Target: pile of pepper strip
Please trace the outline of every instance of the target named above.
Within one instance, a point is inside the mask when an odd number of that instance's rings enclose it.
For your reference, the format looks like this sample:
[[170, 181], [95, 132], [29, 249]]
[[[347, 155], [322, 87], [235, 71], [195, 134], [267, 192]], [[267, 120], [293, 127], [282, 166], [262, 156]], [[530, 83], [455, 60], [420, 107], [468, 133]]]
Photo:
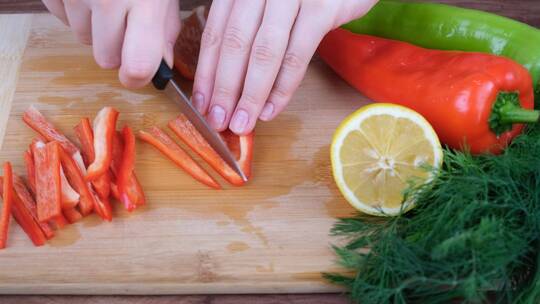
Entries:
[[61, 133], [34, 107], [30, 107], [23, 115], [23, 121], [39, 134], [39, 138], [34, 139], [24, 154], [27, 175], [26, 182], [17, 175], [12, 175], [9, 162], [5, 166], [2, 191], [4, 196], [3, 210], [0, 220], [0, 248], [5, 248], [10, 213], [37, 247], [43, 245], [54, 236], [54, 230], [62, 228], [69, 223], [73, 223], [94, 212], [105, 221], [111, 221], [113, 216], [110, 201], [111, 197], [121, 202], [127, 210], [131, 211], [145, 203], [145, 196], [134, 172], [135, 150], [135, 136], [129, 126], [124, 126], [121, 132], [116, 131], [116, 122], [119, 114], [114, 108], [106, 107], [99, 111], [92, 127], [88, 118], [83, 118], [75, 128], [75, 132], [80, 144], [80, 149]]

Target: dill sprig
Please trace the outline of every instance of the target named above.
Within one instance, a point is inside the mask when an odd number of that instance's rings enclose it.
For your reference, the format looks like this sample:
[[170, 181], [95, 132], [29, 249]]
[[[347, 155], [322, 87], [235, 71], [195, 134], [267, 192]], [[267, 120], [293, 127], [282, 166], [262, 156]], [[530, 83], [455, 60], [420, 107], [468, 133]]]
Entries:
[[499, 156], [489, 155], [473, 156], [467, 153], [446, 149], [444, 165], [431, 183], [417, 187], [411, 186], [405, 194], [416, 197], [416, 207], [408, 213], [385, 219], [375, 219], [362, 215], [338, 220], [330, 233], [344, 238], [349, 242], [344, 246], [334, 248], [340, 265], [357, 274], [353, 277], [337, 274], [323, 274], [330, 281], [347, 287], [353, 300], [363, 304], [374, 303], [443, 303], [453, 301], [475, 303], [488, 301], [498, 303], [538, 303], [540, 299], [540, 197], [540, 127], [534, 126], [515, 139], [511, 145]]

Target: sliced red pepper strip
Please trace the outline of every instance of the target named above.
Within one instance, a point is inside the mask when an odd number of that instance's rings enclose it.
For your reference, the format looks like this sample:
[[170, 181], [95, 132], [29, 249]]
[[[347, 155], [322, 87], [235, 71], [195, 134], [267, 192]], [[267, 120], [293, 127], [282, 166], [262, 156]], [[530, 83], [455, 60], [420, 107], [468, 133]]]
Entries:
[[24, 156], [24, 161], [26, 166], [27, 176], [28, 186], [29, 184], [30, 189], [35, 196], [36, 191], [35, 190], [35, 171], [34, 160], [33, 155], [30, 148], [29, 150], [25, 151]]
[[83, 218], [82, 214], [75, 208], [70, 208], [66, 209], [63, 209], [63, 214], [64, 216], [67, 220], [71, 224], [76, 222]]
[[79, 193], [76, 192], [69, 183], [65, 175], [64, 169], [61, 166], [60, 171], [61, 184], [62, 204], [62, 209], [72, 209], [76, 207], [79, 201], [80, 197]]
[[[93, 198], [93, 204], [94, 202], [93, 208], [99, 216], [103, 219], [107, 221], [112, 221], [112, 210], [108, 198], [101, 198], [97, 195], [92, 186], [91, 183], [85, 181], [88, 189]], [[74, 157], [75, 162], [81, 171], [83, 176], [86, 174], [86, 169], [82, 157], [78, 153], [78, 157]]]
[[[111, 170], [116, 179], [115, 181], [111, 183], [111, 189], [113, 192], [113, 196], [120, 201], [120, 195], [118, 187], [118, 176], [121, 169], [122, 159], [123, 161], [124, 145], [121, 133], [116, 131], [113, 141], [113, 160], [111, 166]], [[133, 171], [128, 181], [127, 186], [127, 193], [130, 199], [130, 201], [135, 202], [136, 205], [145, 205], [145, 197], [143, 189], [138, 180], [134, 171]]]
[[94, 138], [93, 143], [95, 156], [93, 162], [89, 165], [86, 177], [87, 180], [92, 181], [104, 174], [109, 170], [112, 158], [112, 147], [113, 137], [116, 130], [116, 123], [119, 113], [113, 107], [104, 107], [97, 115], [94, 121]]
[[79, 194], [80, 195], [79, 208], [82, 215], [85, 216], [91, 213], [95, 204], [96, 204], [94, 196], [91, 191], [88, 183], [84, 179], [84, 173], [83, 168], [80, 168], [74, 158], [80, 159], [80, 162], [82, 162], [82, 158], [78, 152], [72, 156], [68, 154], [65, 150], [61, 149], [61, 162], [65, 172], [67, 178], [70, 183]]
[[54, 230], [50, 227], [48, 223], [44, 222], [40, 222], [37, 215], [37, 210], [36, 203], [23, 180], [18, 176], [14, 174], [14, 189], [17, 195], [20, 199], [24, 206], [30, 213], [34, 220], [39, 226], [47, 239], [51, 239], [54, 235]]
[[252, 169], [252, 165], [254, 141], [254, 132], [241, 136], [236, 135], [228, 129], [220, 133], [220, 134], [235, 157], [241, 169], [248, 179], [250, 178]]
[[14, 198], [13, 185], [13, 176], [11, 164], [9, 162], [5, 162], [3, 169], [3, 189], [2, 194], [3, 200], [2, 213], [0, 216], [0, 250], [6, 247], [9, 225], [13, 202]]
[[123, 149], [121, 165], [117, 175], [117, 183], [120, 199], [120, 200], [128, 211], [133, 211], [136, 207], [136, 202], [132, 200], [128, 194], [128, 183], [131, 176], [133, 174], [135, 162], [135, 137], [132, 130], [128, 126], [124, 126], [122, 131], [122, 135], [124, 143], [124, 149]]
[[111, 185], [111, 194], [113, 198], [119, 201], [120, 201], [120, 195], [118, 191], [118, 187], [117, 187], [116, 183], [112, 182]]
[[187, 118], [182, 114], [177, 118], [169, 122], [168, 126], [179, 138], [203, 159], [226, 180], [233, 185], [240, 186], [245, 183], [241, 177], [223, 160], [201, 135]]
[[84, 162], [87, 167], [94, 161], [95, 155], [94, 151], [93, 132], [91, 124], [89, 118], [83, 118], [79, 124], [75, 126], [74, 130], [77, 137], [79, 141]]
[[49, 221], [57, 230], [60, 229], [64, 228], [65, 226], [69, 224], [69, 223], [65, 216], [61, 213], [61, 214], [55, 217]]
[[213, 178], [201, 167], [177, 144], [163, 131], [159, 128], [154, 126], [149, 129], [149, 132], [143, 131], [139, 131], [139, 138], [153, 146], [172, 161], [179, 167], [189, 174], [198, 181], [212, 188], [221, 189], [221, 187], [214, 178]]
[[95, 197], [96, 204], [94, 207], [94, 209], [99, 216], [103, 219], [107, 221], [112, 221], [112, 209], [109, 201], [108, 198], [101, 198], [98, 196]]
[[[31, 213], [31, 212], [25, 205], [22, 201], [14, 187], [13, 203], [11, 211], [14, 218], [19, 225], [25, 232], [35, 246], [39, 246], [44, 245], [47, 239], [44, 234], [40, 226]], [[0, 195], [3, 195], [3, 187], [0, 187]], [[16, 176], [13, 176], [14, 180], [14, 186], [16, 183]], [[0, 177], [0, 183], [3, 183], [3, 179], [4, 178]]]
[[[83, 118], [79, 124], [75, 128], [75, 132], [78, 139], [81, 145], [81, 151], [86, 165], [89, 166], [93, 162], [95, 158], [94, 147], [94, 140], [93, 131], [88, 118]], [[111, 181], [110, 170], [107, 170], [104, 174], [100, 176], [96, 179], [92, 181], [93, 188], [94, 188], [100, 198], [108, 199], [110, 192], [110, 185]]]
[[55, 141], [59, 142], [63, 149], [67, 151], [71, 155], [78, 151], [77, 147], [65, 136], [56, 129], [53, 124], [46, 120], [46, 119], [35, 107], [31, 106], [25, 111], [23, 117], [23, 121], [30, 127], [39, 134], [47, 141]]
[[61, 214], [61, 188], [60, 173], [59, 150], [59, 145], [57, 142], [53, 142], [46, 144], [40, 141], [32, 143], [32, 153], [34, 157], [36, 191], [37, 212], [39, 221], [47, 221], [52, 219]]

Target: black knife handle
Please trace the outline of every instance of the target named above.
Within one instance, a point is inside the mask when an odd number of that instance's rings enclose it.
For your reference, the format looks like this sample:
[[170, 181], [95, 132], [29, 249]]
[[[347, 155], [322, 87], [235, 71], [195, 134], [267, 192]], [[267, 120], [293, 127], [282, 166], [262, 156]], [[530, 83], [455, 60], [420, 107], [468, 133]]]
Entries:
[[164, 90], [169, 81], [173, 78], [173, 73], [172, 69], [168, 66], [164, 59], [162, 59], [158, 70], [152, 79], [152, 82], [156, 89], [160, 90]]

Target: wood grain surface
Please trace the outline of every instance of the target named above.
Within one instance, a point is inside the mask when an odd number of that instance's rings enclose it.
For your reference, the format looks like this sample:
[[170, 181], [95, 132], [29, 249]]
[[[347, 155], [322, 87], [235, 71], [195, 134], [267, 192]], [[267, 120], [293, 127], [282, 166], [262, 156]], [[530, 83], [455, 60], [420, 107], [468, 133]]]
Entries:
[[[91, 216], [61, 231], [45, 247], [33, 248], [20, 228], [12, 224], [8, 248], [0, 253], [0, 293], [125, 294], [282, 293], [329, 292], [341, 289], [322, 280], [321, 272], [339, 271], [329, 246], [333, 240], [327, 235], [336, 217], [349, 215], [354, 211], [340, 196], [331, 176], [329, 157], [329, 145], [334, 130], [344, 117], [368, 101], [338, 78], [321, 62], [314, 61], [311, 65], [304, 82], [286, 112], [270, 123], [261, 123], [256, 130], [253, 177], [247, 186], [216, 191], [199, 184], [164, 158], [150, 146], [138, 143], [137, 173], [147, 195], [147, 206], [129, 215], [118, 205], [113, 223], [101, 223], [97, 216]], [[24, 172], [22, 154], [36, 134], [21, 121], [22, 112], [32, 104], [39, 109], [67, 135], [73, 137], [72, 128], [85, 116], [93, 117], [102, 106], [113, 105], [121, 112], [119, 125], [127, 123], [137, 131], [154, 125], [163, 126], [178, 114], [177, 106], [151, 86], [138, 90], [129, 91], [120, 85], [116, 71], [100, 69], [93, 60], [91, 48], [77, 43], [71, 32], [50, 14], [33, 15], [27, 48], [23, 56], [19, 80], [7, 124], [0, 125], [0, 129], [7, 125], [0, 161], [11, 160], [17, 173]]]
[[[28, 303], [88, 303], [92, 302], [103, 303], [347, 303], [346, 297], [338, 294], [314, 294], [310, 295], [278, 295], [254, 296], [232, 295], [210, 296], [175, 296], [141, 297], [134, 298], [129, 296], [113, 297], [102, 296], [96, 297], [77, 297], [69, 296], [65, 297], [53, 296], [40, 297], [36, 296], [7, 296], [0, 299], [0, 303], [17, 303], [21, 302]], [[536, 26], [540, 26], [540, 1], [532, 0], [487, 0], [469, 1], [448, 0], [444, 1], [439, 1], [467, 7], [471, 7], [494, 12], [523, 21]], [[18, 0], [0, 0], [0, 12], [20, 12], [40, 10], [40, 1]], [[85, 228], [80, 230], [83, 232], [90, 228]], [[334, 86], [332, 90], [339, 91]], [[99, 229], [98, 226], [89, 229]], [[182, 7], [186, 8], [187, 4]], [[191, 1], [194, 3], [199, 1]], [[27, 293], [27, 290], [22, 292]]]

